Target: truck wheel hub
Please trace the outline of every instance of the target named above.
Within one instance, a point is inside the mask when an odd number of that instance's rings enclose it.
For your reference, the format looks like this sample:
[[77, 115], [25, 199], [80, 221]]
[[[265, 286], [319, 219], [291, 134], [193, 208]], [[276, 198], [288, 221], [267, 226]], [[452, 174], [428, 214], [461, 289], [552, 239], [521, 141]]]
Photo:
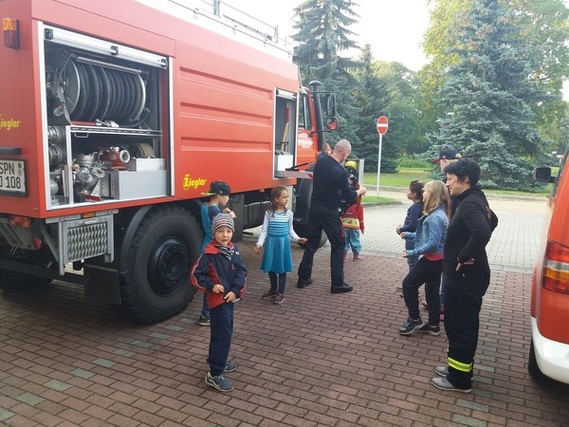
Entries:
[[160, 244], [154, 252], [149, 262], [148, 269], [149, 283], [155, 293], [164, 296], [168, 295], [184, 283], [188, 276], [190, 258], [184, 245], [176, 239], [168, 239]]

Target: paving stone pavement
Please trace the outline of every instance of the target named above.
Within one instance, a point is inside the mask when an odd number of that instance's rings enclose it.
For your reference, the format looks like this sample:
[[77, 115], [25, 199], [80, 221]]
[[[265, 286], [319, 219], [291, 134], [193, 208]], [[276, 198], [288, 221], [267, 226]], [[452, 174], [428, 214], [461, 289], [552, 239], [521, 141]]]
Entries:
[[[440, 392], [429, 384], [435, 366], [445, 363], [446, 335], [399, 336], [397, 330], [407, 316], [397, 289], [408, 268], [400, 255], [402, 246], [393, 229], [402, 220], [407, 204], [366, 208], [367, 231], [362, 239], [366, 260], [345, 263], [346, 280], [356, 287], [351, 294], [333, 295], [329, 292], [329, 246], [317, 252], [313, 276], [316, 283], [302, 290], [295, 287], [296, 275], [290, 274], [285, 303], [277, 306], [259, 297], [268, 287], [267, 276], [258, 270], [261, 256], [253, 253], [255, 233], [239, 243], [249, 269], [248, 289], [242, 301], [236, 304], [234, 334], [231, 355], [240, 367], [226, 376], [234, 382], [235, 390], [225, 395], [211, 389], [204, 383], [210, 329], [196, 325], [202, 299], [197, 297], [183, 313], [163, 323], [149, 326], [135, 325], [117, 316], [108, 306], [84, 300], [81, 289], [61, 282], [25, 294], [1, 293], [0, 303], [0, 424], [14, 426], [345, 426], [569, 426], [569, 386], [554, 384], [540, 387], [531, 380], [526, 367], [530, 333], [529, 321], [530, 273], [541, 224], [541, 201], [531, 208], [518, 201], [490, 202], [501, 219], [489, 249], [493, 266], [492, 283], [484, 301], [473, 391], [470, 395]], [[295, 267], [301, 259], [302, 248], [292, 247]]]
[[[487, 248], [489, 260], [494, 269], [517, 269], [521, 271], [530, 272], [536, 259], [542, 231], [543, 217], [547, 200], [545, 196], [537, 196], [530, 198], [524, 198], [496, 199], [489, 196], [489, 203], [499, 218], [499, 223]], [[369, 225], [362, 237], [362, 251], [371, 254], [379, 254], [387, 256], [401, 256], [404, 245], [402, 240], [395, 232], [395, 228], [402, 223], [410, 203], [406, 198], [406, 193], [390, 191], [379, 193], [385, 197], [389, 197], [399, 202], [394, 204], [366, 207], [364, 211], [365, 224]]]

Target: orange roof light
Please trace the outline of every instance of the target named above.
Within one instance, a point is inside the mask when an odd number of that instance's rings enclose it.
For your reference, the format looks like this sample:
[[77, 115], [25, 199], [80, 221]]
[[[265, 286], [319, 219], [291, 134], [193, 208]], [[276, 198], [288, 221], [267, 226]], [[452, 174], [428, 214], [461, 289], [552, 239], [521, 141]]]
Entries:
[[7, 18], [3, 18], [3, 30], [4, 46], [14, 49], [19, 49], [20, 45], [19, 22], [17, 19]]

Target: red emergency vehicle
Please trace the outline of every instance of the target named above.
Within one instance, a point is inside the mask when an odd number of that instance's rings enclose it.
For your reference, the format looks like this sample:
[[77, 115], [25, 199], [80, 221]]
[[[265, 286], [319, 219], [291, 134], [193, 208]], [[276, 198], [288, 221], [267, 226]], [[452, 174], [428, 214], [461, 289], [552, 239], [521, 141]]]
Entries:
[[[291, 61], [290, 46], [283, 46], [275, 29], [219, 1], [132, 0], [58, 0], [2, 0], [0, 5], [3, 33], [0, 58], [0, 286], [13, 289], [49, 282], [56, 278], [84, 285], [86, 296], [108, 302], [136, 320], [148, 323], [160, 321], [182, 311], [193, 298], [193, 287], [188, 284], [188, 269], [197, 257], [202, 237], [199, 209], [211, 180], [226, 180], [232, 188], [231, 207], [236, 213], [236, 239], [241, 238], [243, 230], [261, 225], [271, 187], [282, 185], [310, 190], [310, 185], [299, 185], [297, 164], [312, 163], [325, 144], [324, 132], [335, 127], [335, 95], [321, 90], [318, 81], [302, 88], [297, 67]], [[307, 205], [294, 218], [299, 226], [306, 222]]]
[[536, 264], [533, 271], [530, 313], [531, 329], [531, 339], [528, 360], [528, 371], [537, 382], [547, 382], [547, 378], [569, 384], [569, 329], [567, 325], [569, 318], [569, 229], [567, 222], [569, 215], [569, 146], [562, 158], [557, 176], [553, 176], [551, 167], [543, 167], [534, 169], [534, 177], [536, 181], [553, 183], [553, 188], [548, 201], [541, 244]]

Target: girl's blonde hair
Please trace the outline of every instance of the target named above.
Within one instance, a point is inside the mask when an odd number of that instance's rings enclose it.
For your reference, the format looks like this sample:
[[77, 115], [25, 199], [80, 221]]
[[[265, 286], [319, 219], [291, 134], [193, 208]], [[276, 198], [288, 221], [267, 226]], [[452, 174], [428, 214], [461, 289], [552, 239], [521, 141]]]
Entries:
[[431, 194], [428, 199], [424, 204], [423, 209], [423, 214], [428, 215], [434, 210], [440, 206], [445, 212], [448, 218], [449, 216], [450, 218], [451, 206], [449, 190], [443, 182], [439, 180], [434, 180], [426, 183], [424, 187], [423, 191], [427, 191]]

